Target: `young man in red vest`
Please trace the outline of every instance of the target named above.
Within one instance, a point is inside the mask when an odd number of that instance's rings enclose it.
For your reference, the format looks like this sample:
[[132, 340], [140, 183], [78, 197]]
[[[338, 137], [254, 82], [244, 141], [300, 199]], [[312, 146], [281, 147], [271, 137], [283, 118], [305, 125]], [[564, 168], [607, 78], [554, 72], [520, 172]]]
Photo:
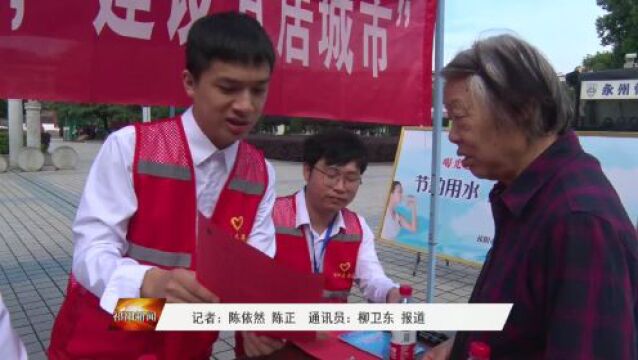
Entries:
[[[200, 18], [191, 28], [186, 46], [186, 69], [183, 73], [183, 84], [194, 105], [179, 117], [124, 128], [109, 137], [96, 158], [89, 174], [73, 227], [75, 245], [72, 271], [66, 297], [53, 327], [49, 356], [53, 359], [209, 359], [217, 333], [189, 332], [142, 332], [108, 331], [118, 298], [166, 298], [168, 302], [217, 302], [218, 298], [197, 281], [195, 276], [196, 222], [210, 220], [270, 256], [275, 254], [274, 227], [270, 216], [274, 201], [274, 170], [261, 153], [241, 140], [257, 122], [265, 101], [275, 58], [271, 42], [260, 24], [250, 17], [235, 13], [224, 13]], [[244, 339], [254, 355], [265, 355], [282, 346], [279, 341], [247, 334]]]
[[367, 166], [367, 152], [363, 142], [354, 134], [340, 129], [309, 137], [304, 143], [303, 156], [303, 173], [306, 184], [305, 188], [293, 195], [277, 198], [273, 214], [276, 230], [277, 252], [275, 256], [276, 261], [299, 270], [324, 274], [325, 280], [324, 298], [330, 302], [346, 302], [352, 285], [355, 280], [367, 299], [374, 302], [399, 302], [398, 286], [386, 276], [379, 262], [374, 244], [374, 236], [363, 217], [345, 208], [354, 200], [361, 183], [361, 177]]

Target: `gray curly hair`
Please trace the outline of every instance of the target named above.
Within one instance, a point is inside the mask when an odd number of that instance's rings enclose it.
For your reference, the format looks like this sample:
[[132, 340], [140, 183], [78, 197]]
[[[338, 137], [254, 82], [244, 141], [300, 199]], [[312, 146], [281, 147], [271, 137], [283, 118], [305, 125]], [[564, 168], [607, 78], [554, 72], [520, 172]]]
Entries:
[[523, 131], [530, 141], [552, 133], [561, 134], [567, 129], [573, 115], [572, 103], [558, 79], [552, 66], [538, 50], [527, 42], [512, 35], [498, 35], [475, 42], [471, 48], [457, 54], [442, 70], [443, 77], [447, 80], [466, 79], [471, 94], [491, 110], [497, 127], [516, 127]]

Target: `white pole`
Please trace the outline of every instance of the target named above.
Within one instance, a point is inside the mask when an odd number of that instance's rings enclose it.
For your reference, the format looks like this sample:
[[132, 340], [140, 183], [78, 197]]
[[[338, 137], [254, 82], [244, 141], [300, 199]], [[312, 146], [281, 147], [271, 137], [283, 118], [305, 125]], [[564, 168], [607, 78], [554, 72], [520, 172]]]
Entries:
[[432, 154], [431, 187], [432, 191], [430, 211], [430, 219], [428, 249], [429, 253], [428, 264], [428, 284], [426, 297], [426, 301], [430, 303], [433, 302], [435, 294], [436, 248], [438, 237], [437, 231], [438, 217], [439, 182], [441, 151], [440, 141], [442, 125], [443, 91], [443, 79], [441, 75], [441, 71], [443, 67], [444, 55], [443, 45], [444, 37], [444, 18], [445, 0], [439, 0], [437, 6], [437, 12], [435, 34], [435, 81], [433, 105], [434, 109], [432, 139], [432, 146], [433, 150]]
[[27, 147], [31, 147], [35, 148], [40, 149], [41, 141], [41, 105], [39, 101], [35, 100], [28, 100], [25, 105], [26, 115], [27, 139]]
[[142, 121], [145, 122], [150, 122], [151, 120], [151, 107], [147, 106], [144, 106], [142, 109], [142, 114], [143, 116]]
[[23, 133], [24, 116], [23, 111], [22, 99], [8, 99], [8, 114], [9, 136], [9, 162], [11, 167], [18, 167], [18, 155], [24, 146]]

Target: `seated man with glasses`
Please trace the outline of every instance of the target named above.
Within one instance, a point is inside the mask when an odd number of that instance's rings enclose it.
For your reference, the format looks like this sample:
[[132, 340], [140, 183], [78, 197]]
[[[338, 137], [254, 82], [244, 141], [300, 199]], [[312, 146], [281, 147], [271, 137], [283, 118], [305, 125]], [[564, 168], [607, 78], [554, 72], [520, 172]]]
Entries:
[[[335, 130], [310, 137], [303, 144], [303, 173], [306, 184], [305, 188], [294, 194], [276, 199], [273, 212], [276, 235], [276, 248], [275, 261], [301, 272], [312, 272], [322, 274], [325, 278], [323, 295], [326, 302], [347, 302], [353, 282], [356, 281], [366, 299], [373, 302], [399, 302], [400, 297], [397, 285], [385, 275], [377, 256], [373, 234], [363, 217], [345, 208], [355, 197], [362, 182], [361, 177], [367, 166], [367, 150], [357, 135], [343, 130]], [[244, 349], [247, 355], [258, 352], [243, 346], [243, 338], [236, 334], [235, 354], [242, 358]]]
[[277, 249], [275, 260], [298, 270], [324, 274], [325, 279], [324, 297], [327, 302], [347, 302], [352, 284], [356, 281], [366, 299], [373, 302], [399, 302], [398, 286], [386, 276], [377, 257], [373, 234], [363, 217], [346, 208], [355, 197], [362, 182], [361, 177], [367, 166], [367, 150], [357, 135], [343, 130], [336, 130], [309, 137], [303, 144], [303, 171], [306, 187], [295, 194], [277, 199], [273, 212], [276, 234]]

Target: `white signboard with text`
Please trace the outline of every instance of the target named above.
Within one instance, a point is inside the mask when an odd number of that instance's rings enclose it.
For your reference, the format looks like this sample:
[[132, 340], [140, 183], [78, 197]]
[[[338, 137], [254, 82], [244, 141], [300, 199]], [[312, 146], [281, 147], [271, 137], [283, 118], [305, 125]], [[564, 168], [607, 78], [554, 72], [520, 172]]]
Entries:
[[626, 79], [622, 80], [613, 80], [591, 81], [583, 81], [581, 85], [581, 91], [580, 98], [583, 100], [638, 100], [638, 79]]

